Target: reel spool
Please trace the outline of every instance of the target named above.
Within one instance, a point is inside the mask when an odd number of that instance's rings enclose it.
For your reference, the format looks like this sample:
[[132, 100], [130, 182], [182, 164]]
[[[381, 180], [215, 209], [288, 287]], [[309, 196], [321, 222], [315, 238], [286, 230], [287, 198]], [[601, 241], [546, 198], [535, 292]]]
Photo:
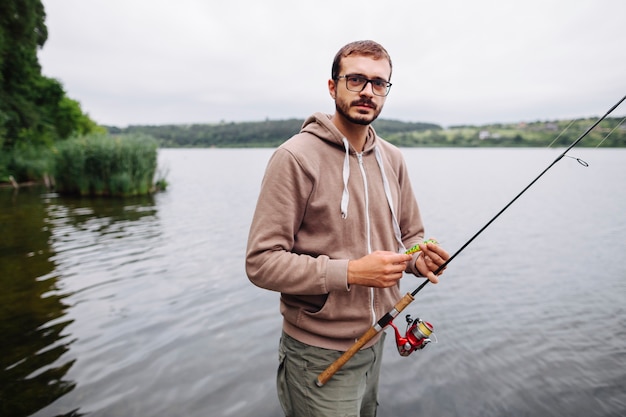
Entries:
[[396, 340], [396, 344], [398, 351], [401, 356], [408, 356], [414, 351], [423, 349], [427, 344], [431, 342], [430, 336], [433, 335], [434, 327], [429, 323], [417, 318], [413, 320], [410, 315], [406, 315], [407, 326], [405, 336], [401, 336], [400, 332], [393, 322], [388, 323], [394, 328]]

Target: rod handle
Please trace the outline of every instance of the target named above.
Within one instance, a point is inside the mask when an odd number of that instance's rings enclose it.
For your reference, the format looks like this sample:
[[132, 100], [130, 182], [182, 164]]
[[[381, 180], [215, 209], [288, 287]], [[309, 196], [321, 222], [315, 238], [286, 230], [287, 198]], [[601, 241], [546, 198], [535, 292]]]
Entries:
[[326, 384], [335, 373], [370, 340], [379, 333], [380, 330], [376, 330], [375, 326], [372, 326], [346, 351], [336, 360], [330, 365], [317, 377], [316, 386], [321, 387]]
[[376, 325], [371, 327], [346, 351], [320, 374], [318, 376], [316, 382], [317, 387], [321, 387], [327, 383], [330, 378], [345, 365], [349, 359], [353, 356], [368, 342], [387, 326], [392, 320], [399, 313], [415, 299], [409, 292], [402, 299], [398, 301], [394, 307], [395, 314], [387, 313]]
[[397, 311], [396, 315], [403, 311], [408, 305], [414, 301], [414, 297], [411, 293], [407, 293], [403, 298], [398, 301], [394, 307], [394, 309]]

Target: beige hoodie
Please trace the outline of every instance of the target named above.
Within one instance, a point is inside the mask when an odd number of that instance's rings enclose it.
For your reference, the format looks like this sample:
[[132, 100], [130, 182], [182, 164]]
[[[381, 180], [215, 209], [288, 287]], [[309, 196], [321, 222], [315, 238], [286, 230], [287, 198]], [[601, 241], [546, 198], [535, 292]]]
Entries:
[[[249, 235], [246, 259], [246, 271], [251, 282], [260, 287], [280, 292], [284, 332], [304, 343], [329, 349], [346, 350], [401, 299], [398, 287], [379, 289], [347, 284], [347, 268], [349, 259], [357, 259], [377, 250], [400, 252], [422, 241], [424, 233], [420, 213], [413, 193], [405, 163], [399, 149], [377, 136], [370, 126], [363, 153], [357, 155], [326, 114], [316, 113], [305, 121], [300, 133], [283, 143], [270, 158], [262, 184]], [[407, 271], [418, 275], [414, 261]], [[364, 347], [370, 346], [378, 340], [379, 334]]]

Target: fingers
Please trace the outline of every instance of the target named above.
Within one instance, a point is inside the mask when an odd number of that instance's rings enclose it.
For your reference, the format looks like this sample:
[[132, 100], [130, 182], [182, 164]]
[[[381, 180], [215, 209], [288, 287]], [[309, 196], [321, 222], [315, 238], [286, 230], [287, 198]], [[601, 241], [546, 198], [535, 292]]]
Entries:
[[[438, 283], [438, 275], [442, 274], [446, 267], [441, 268], [451, 256], [442, 247], [435, 243], [428, 242], [419, 246], [422, 253], [420, 257], [421, 261], [418, 257], [418, 270], [433, 283]], [[424, 267], [420, 268], [420, 263], [422, 263]]]
[[450, 257], [447, 251], [437, 244], [431, 243], [427, 243], [419, 246], [424, 255], [426, 260], [436, 265], [435, 269], [444, 264]]
[[426, 275], [426, 277], [431, 283], [436, 284], [440, 281], [439, 280], [437, 276], [434, 273], [430, 272]]
[[382, 270], [381, 272], [384, 277], [390, 280], [396, 281], [402, 277], [405, 270], [406, 270], [407, 264], [412, 259], [412, 255], [401, 254], [390, 252], [383, 252], [381, 258], [381, 266]]
[[395, 264], [399, 264], [402, 263], [406, 265], [406, 263], [412, 259], [412, 256], [407, 254], [399, 253], [391, 253], [390, 251], [389, 257], [389, 261]]
[[426, 268], [425, 269], [426, 271], [425, 276], [433, 283], [439, 283], [438, 275], [441, 275], [443, 271], [439, 271], [436, 275], [435, 272], [439, 269], [439, 265], [432, 260], [428, 255], [422, 254], [423, 259], [422, 260]]
[[449, 258], [449, 254], [438, 244], [431, 241], [426, 242], [428, 243], [424, 243], [420, 244], [420, 249], [425, 252], [428, 253], [434, 253], [447, 260]]
[[381, 264], [380, 265], [381, 269], [378, 276], [378, 286], [385, 287], [390, 287], [396, 285], [400, 279], [404, 276], [404, 271], [406, 270], [408, 262], [412, 260], [412, 256], [406, 254], [390, 252], [376, 252], [380, 257]]
[[348, 264], [348, 284], [356, 284], [371, 287], [389, 287], [395, 285], [402, 278], [408, 262], [413, 258], [409, 255], [385, 251], [376, 251], [357, 260], [351, 260]]

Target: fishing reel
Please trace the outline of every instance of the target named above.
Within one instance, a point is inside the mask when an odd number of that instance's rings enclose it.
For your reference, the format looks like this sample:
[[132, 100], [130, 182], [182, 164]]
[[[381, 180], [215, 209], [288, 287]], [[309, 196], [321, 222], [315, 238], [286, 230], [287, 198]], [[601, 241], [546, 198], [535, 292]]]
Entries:
[[429, 322], [425, 322], [418, 318], [412, 319], [410, 315], [406, 315], [407, 327], [403, 337], [397, 327], [392, 322], [388, 323], [395, 329], [396, 344], [398, 351], [401, 356], [407, 356], [416, 350], [422, 350], [427, 344], [431, 342], [430, 335], [434, 336], [433, 327]]

